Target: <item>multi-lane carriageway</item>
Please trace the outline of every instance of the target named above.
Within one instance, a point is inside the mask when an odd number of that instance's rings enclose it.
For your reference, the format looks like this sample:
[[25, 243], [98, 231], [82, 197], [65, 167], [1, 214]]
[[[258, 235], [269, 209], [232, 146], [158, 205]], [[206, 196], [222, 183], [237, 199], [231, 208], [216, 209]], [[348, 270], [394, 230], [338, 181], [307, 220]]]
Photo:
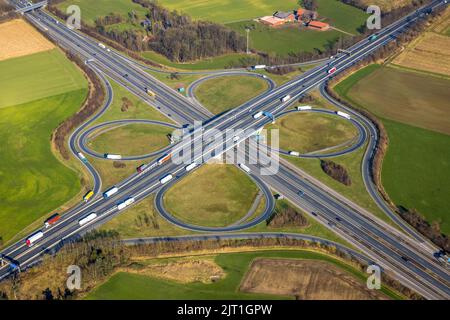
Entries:
[[[204, 120], [205, 126], [202, 139], [213, 129], [239, 128], [249, 131], [239, 140], [243, 140], [269, 122], [266, 118], [254, 119], [251, 115], [260, 110], [268, 111], [275, 115], [281, 114], [291, 101], [280, 103], [281, 98], [289, 95], [294, 99], [323, 83], [331, 76], [326, 72], [335, 66], [338, 73], [390, 41], [410, 24], [420, 18], [422, 12], [415, 12], [378, 32], [378, 38], [373, 41], [366, 39], [348, 49], [351, 55], [341, 54], [303, 75], [268, 93], [264, 94], [220, 117], [209, 119], [209, 113], [200, 106], [194, 104], [144, 72], [129, 59], [114, 51], [107, 52], [98, 46], [96, 42], [80, 33], [70, 30], [43, 11], [27, 13], [25, 16], [62, 46], [88, 60], [94, 69], [115, 79], [132, 92], [149, 102], [148, 98], [143, 89], [149, 87], [156, 95], [156, 105], [162, 113], [171, 115], [173, 119], [181, 123], [191, 123], [195, 120]], [[259, 178], [273, 189], [285, 195], [290, 201], [310, 214], [354, 245], [385, 269], [391, 271], [402, 283], [430, 299], [448, 299], [450, 295], [449, 285], [450, 281], [449, 273], [432, 258], [432, 250], [427, 243], [412, 238], [392, 228], [373, 216], [360, 211], [350, 202], [344, 198], [333, 194], [309, 179], [303, 177], [301, 172], [282, 161], [277, 175], [259, 176], [260, 165], [249, 165], [253, 176]], [[139, 175], [132, 176], [119, 185], [120, 192], [108, 199], [97, 198], [88, 204], [80, 204], [67, 212], [55, 226], [45, 231], [43, 239], [29, 249], [22, 240], [1, 252], [11, 259], [20, 263], [23, 268], [35, 263], [43, 253], [60, 245], [62, 241], [104, 221], [118, 213], [116, 204], [132, 196], [138, 202], [162, 187], [158, 179], [171, 172], [176, 178], [172, 183], [186, 175], [184, 167], [168, 162], [161, 166], [157, 166]], [[78, 220], [91, 212], [97, 212], [98, 219], [82, 227], [78, 225]], [[201, 145], [201, 154], [210, 155], [217, 145]], [[433, 1], [426, 9], [444, 5], [444, 1]], [[0, 269], [0, 278], [5, 276], [10, 272], [6, 266]], [[182, 142], [174, 147], [174, 151], [182, 146]], [[301, 197], [297, 190], [305, 190]], [[229, 146], [231, 141], [224, 141]]]

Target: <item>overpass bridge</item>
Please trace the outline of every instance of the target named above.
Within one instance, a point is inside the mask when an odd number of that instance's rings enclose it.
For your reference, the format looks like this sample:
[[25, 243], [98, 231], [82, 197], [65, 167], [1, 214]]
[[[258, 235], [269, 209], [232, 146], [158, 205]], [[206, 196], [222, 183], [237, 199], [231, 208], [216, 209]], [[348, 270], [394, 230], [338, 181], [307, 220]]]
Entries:
[[16, 10], [16, 12], [24, 14], [24, 13], [47, 6], [48, 2], [49, 1], [45, 0], [43, 1], [42, 1], [35, 3], [24, 1], [20, 1], [16, 2], [16, 7], [18, 7]]

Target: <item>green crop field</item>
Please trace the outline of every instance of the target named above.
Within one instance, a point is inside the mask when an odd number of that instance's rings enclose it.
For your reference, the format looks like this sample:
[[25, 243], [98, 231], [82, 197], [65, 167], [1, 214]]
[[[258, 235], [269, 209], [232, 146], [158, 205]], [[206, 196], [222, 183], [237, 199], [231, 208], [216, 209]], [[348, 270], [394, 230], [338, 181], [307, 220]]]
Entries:
[[0, 234], [5, 242], [18, 232], [37, 219], [57, 208], [76, 195], [80, 190], [79, 176], [59, 162], [52, 153], [50, 143], [50, 137], [53, 130], [65, 119], [79, 109], [86, 95], [87, 89], [82, 89], [76, 91], [15, 106], [0, 109], [0, 138], [2, 142], [0, 149], [1, 158], [0, 167], [0, 191], [2, 195], [2, 209], [0, 213]]
[[450, 136], [388, 120], [383, 120], [389, 137], [390, 143], [387, 155], [383, 163], [382, 180], [385, 189], [396, 204], [409, 208], [415, 208], [430, 222], [436, 221], [440, 223], [442, 232], [450, 235], [450, 206], [449, 202], [450, 184]]
[[358, 33], [358, 29], [364, 24], [368, 16], [365, 12], [354, 7], [346, 4], [338, 0], [317, 0], [318, 6], [318, 12], [321, 17], [327, 17], [324, 21], [328, 23], [332, 26], [340, 29], [347, 32], [355, 34]]
[[262, 93], [268, 88], [265, 80], [259, 78], [242, 76], [225, 76], [208, 80], [200, 84], [196, 90], [195, 94], [201, 104], [202, 104], [214, 114], [219, 114], [239, 106], [254, 97]]
[[[329, 256], [315, 252], [301, 250], [283, 251], [261, 251], [238, 253], [226, 253], [213, 256], [215, 262], [226, 272], [226, 276], [217, 282], [208, 284], [197, 282], [187, 284], [153, 277], [122, 272], [114, 275], [107, 281], [95, 289], [88, 295], [87, 299], [95, 300], [134, 299], [138, 300], [163, 299], [211, 299], [287, 299], [292, 297], [261, 294], [246, 293], [239, 290], [240, 285], [252, 262], [257, 258], [272, 258], [303, 259], [324, 261], [337, 267], [346, 273], [353, 276], [361, 282], [366, 282], [366, 275], [341, 261]], [[382, 287], [382, 292], [392, 298], [397, 299], [400, 297], [387, 288]]]
[[248, 20], [262, 16], [271, 15], [276, 11], [283, 11], [296, 10], [299, 6], [297, 0], [229, 0], [225, 1], [221, 0], [195, 1], [183, 0], [159, 0], [159, 3], [170, 9], [185, 13], [196, 19], [203, 20], [207, 20], [226, 24], [227, 23], [244, 20]]
[[[357, 137], [357, 130], [350, 122], [338, 117], [323, 114], [313, 113], [297, 113], [289, 115], [277, 120], [276, 124], [267, 126], [267, 130], [277, 129], [279, 134], [279, 142], [282, 149], [289, 151], [297, 151], [301, 153], [307, 153], [324, 149], [340, 145], [344, 143], [349, 142]], [[269, 141], [271, 141], [270, 131], [268, 131], [269, 137]]]
[[249, 35], [251, 47], [260, 51], [282, 55], [286, 55], [290, 53], [296, 53], [301, 51], [312, 52], [316, 50], [324, 50], [327, 44], [335, 42], [343, 34], [337, 31], [331, 30], [325, 32], [321, 32], [302, 28], [295, 24], [281, 28], [272, 28], [257, 22], [251, 21], [231, 23], [227, 26], [237, 31], [244, 36], [246, 32], [245, 30], [248, 26], [251, 30]]
[[2, 160], [0, 164], [0, 188], [2, 208], [0, 212], [0, 235], [5, 242], [34, 221], [54, 210], [75, 196], [80, 190], [80, 183], [78, 174], [61, 164], [52, 153], [50, 139], [53, 130], [65, 119], [77, 111], [81, 106], [87, 94], [87, 81], [72, 63], [66, 59], [61, 51], [55, 50], [0, 62], [1, 75], [0, 96], [1, 101], [0, 116], [0, 152]]
[[86, 87], [86, 82], [83, 76], [72, 64], [68, 63], [64, 55], [57, 49], [34, 54], [23, 57], [15, 58], [0, 62], [0, 108], [7, 106], [18, 105], [34, 100], [40, 99], [57, 95]]
[[94, 24], [95, 18], [105, 16], [111, 13], [119, 14], [126, 18], [129, 12], [135, 11], [138, 15], [145, 16], [146, 12], [146, 9], [139, 5], [132, 2], [132, 0], [94, 0], [96, 1], [88, 0], [67, 0], [58, 4], [57, 7], [61, 10], [65, 12], [66, 8], [71, 5], [78, 5], [81, 10], [81, 17], [83, 21], [89, 24]]
[[171, 187], [166, 194], [164, 200], [166, 208], [170, 213], [185, 222], [198, 225], [211, 226], [226, 226], [238, 221], [242, 217], [246, 215], [250, 209], [258, 193], [258, 189], [254, 182], [239, 169], [231, 165], [224, 165], [213, 164], [203, 166]]
[[450, 96], [448, 89], [449, 80], [432, 76], [394, 68], [376, 66], [372, 65], [350, 76], [335, 87], [336, 92], [353, 104], [371, 111], [381, 118], [386, 128], [390, 143], [387, 155], [383, 163], [382, 180], [387, 191], [396, 204], [409, 208], [415, 208], [431, 222], [436, 221], [440, 222], [443, 233], [450, 233], [450, 223], [448, 213], [450, 209], [447, 199], [450, 192], [450, 179], [448, 174], [442, 174], [449, 171], [449, 152], [450, 136], [433, 131], [449, 132], [450, 109], [448, 103]]
[[113, 129], [103, 132], [91, 139], [88, 146], [99, 153], [107, 153], [120, 154], [126, 156], [134, 156], [147, 154], [161, 149], [169, 144], [169, 140], [167, 135], [173, 132], [173, 129], [166, 127], [157, 125], [137, 124], [130, 124], [130, 125], [115, 127], [110, 127], [115, 129]]

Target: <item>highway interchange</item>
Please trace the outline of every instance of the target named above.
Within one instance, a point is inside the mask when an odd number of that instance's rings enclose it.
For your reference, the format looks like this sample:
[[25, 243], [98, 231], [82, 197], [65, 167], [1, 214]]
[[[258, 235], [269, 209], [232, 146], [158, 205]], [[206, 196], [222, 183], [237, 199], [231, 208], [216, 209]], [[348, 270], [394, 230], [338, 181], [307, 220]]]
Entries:
[[[415, 12], [378, 32], [377, 41], [364, 40], [348, 49], [352, 55], [340, 54], [293, 80], [261, 95], [235, 109], [215, 118], [202, 106], [187, 99], [142, 70], [138, 64], [114, 51], [108, 52], [99, 47], [98, 43], [78, 32], [70, 30], [43, 11], [36, 11], [25, 14], [28, 20], [45, 32], [61, 46], [81, 56], [98, 74], [108, 92], [103, 110], [107, 109], [113, 96], [112, 90], [105, 75], [119, 83], [141, 99], [181, 125], [202, 121], [205, 129], [200, 135], [193, 132], [186, 136], [194, 138], [188, 141], [182, 141], [172, 146], [171, 152], [176, 153], [188, 144], [194, 144], [194, 151], [200, 151], [199, 164], [229, 149], [248, 138], [272, 121], [265, 117], [256, 120], [251, 116], [260, 110], [269, 111], [277, 117], [281, 116], [296, 99], [308, 91], [324, 84], [331, 77], [327, 72], [332, 66], [342, 71], [392, 40], [410, 24], [420, 18], [420, 12]], [[277, 175], [261, 175], [262, 164], [248, 165], [251, 170], [249, 175], [265, 190], [274, 190], [283, 195], [297, 206], [351, 243], [373, 261], [392, 273], [405, 285], [429, 299], [448, 299], [450, 295], [450, 277], [448, 271], [433, 258], [432, 254], [436, 249], [390, 211], [386, 204], [377, 202], [380, 207], [385, 207], [389, 214], [409, 235], [399, 231], [319, 183], [281, 158]], [[64, 214], [60, 222], [48, 230], [44, 230], [45, 236], [39, 243], [28, 249], [23, 240], [5, 249], [2, 254], [26, 268], [36, 262], [43, 253], [57, 248], [72, 237], [100, 224], [118, 214], [117, 203], [131, 197], [135, 197], [137, 203], [152, 193], [157, 193], [156, 201], [162, 197], [160, 178], [170, 173], [176, 178], [164, 185], [165, 189], [188, 174], [182, 165], [177, 165], [169, 161], [161, 165], [152, 165], [143, 173], [134, 175], [117, 185], [120, 191], [112, 197], [105, 199], [98, 197], [87, 203], [81, 203]], [[380, 198], [370, 177], [370, 160], [376, 147], [377, 131], [372, 122], [348, 109], [364, 126], [369, 142], [363, 166], [363, 170], [366, 186], [376, 200]], [[238, 141], [226, 140], [219, 143], [206, 143], [214, 129], [223, 130], [235, 127], [246, 131]], [[75, 155], [81, 150], [80, 135], [105, 111], [102, 111], [74, 132], [70, 139], [70, 146]], [[263, 219], [273, 204], [269, 200], [265, 213], [250, 224], [245, 223], [226, 230], [199, 230], [207, 232], [218, 232], [217, 237], [227, 237], [218, 231], [237, 231], [256, 224]], [[95, 192], [98, 196], [102, 188], [99, 175], [90, 164], [85, 163], [94, 178]], [[98, 219], [82, 227], [78, 223], [79, 219], [92, 212], [98, 213]], [[0, 278], [7, 276], [10, 271], [6, 266], [0, 269]], [[187, 229], [195, 230], [197, 226], [191, 226], [175, 221], [171, 221]], [[145, 88], [152, 90], [156, 95], [156, 99], [149, 97]], [[433, 1], [431, 7], [443, 6], [443, 1]], [[281, 99], [289, 94], [293, 98], [282, 104]], [[337, 107], [343, 107], [328, 97]], [[278, 156], [271, 154], [268, 160]]]

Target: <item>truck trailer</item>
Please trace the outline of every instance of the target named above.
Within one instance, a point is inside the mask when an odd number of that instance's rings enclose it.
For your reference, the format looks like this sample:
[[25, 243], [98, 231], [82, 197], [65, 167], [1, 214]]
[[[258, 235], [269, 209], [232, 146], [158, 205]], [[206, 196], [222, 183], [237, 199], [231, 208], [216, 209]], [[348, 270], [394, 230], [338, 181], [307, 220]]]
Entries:
[[118, 188], [114, 186], [103, 193], [103, 196], [105, 199], [110, 197], [119, 191], [119, 189]]
[[35, 243], [36, 242], [42, 238], [43, 238], [44, 235], [42, 231], [39, 231], [30, 236], [26, 239], [26, 245], [29, 247], [33, 246]]
[[79, 220], [79, 225], [81, 226], [85, 225], [90, 222], [97, 218], [97, 214], [93, 212], [94, 213], [91, 213], [83, 218]]
[[56, 222], [60, 220], [60, 215], [57, 213], [55, 213], [47, 219], [44, 223], [45, 228], [48, 228], [55, 224]]

